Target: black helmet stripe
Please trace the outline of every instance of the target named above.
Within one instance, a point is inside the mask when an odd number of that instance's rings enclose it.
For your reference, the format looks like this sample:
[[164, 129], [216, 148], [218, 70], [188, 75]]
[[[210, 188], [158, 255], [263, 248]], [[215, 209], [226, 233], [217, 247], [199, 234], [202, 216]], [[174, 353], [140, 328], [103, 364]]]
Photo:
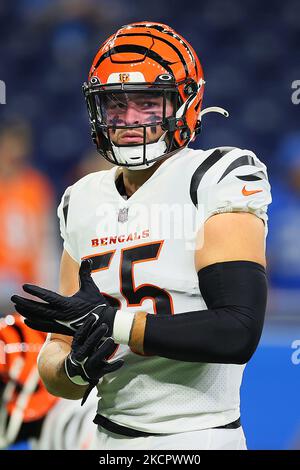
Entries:
[[168, 32], [165, 33], [173, 37], [180, 41], [187, 51], [189, 56], [192, 58], [196, 71], [197, 77], [198, 75], [198, 70], [197, 63], [195, 59], [194, 55], [191, 50], [189, 46], [184, 42], [182, 38], [181, 38], [177, 35], [171, 32], [166, 31]]
[[118, 37], [131, 36], [147, 36], [161, 41], [167, 44], [176, 52], [178, 56], [184, 67], [186, 78], [188, 77], [188, 67], [186, 62], [183, 56], [176, 46], [170, 42], [163, 38], [149, 34], [145, 33], [124, 33], [126, 34], [122, 34], [118, 35]]
[[[96, 68], [107, 58], [112, 56], [119, 53], [136, 53], [145, 56], [145, 55], [158, 63], [168, 71], [172, 76], [173, 73], [170, 67], [173, 63], [163, 59], [160, 55], [153, 51], [145, 47], [132, 44], [133, 45], [124, 45], [116, 46], [109, 50], [100, 57], [95, 67]], [[127, 63], [140, 62], [140, 60], [130, 61], [117, 61], [120, 63]]]
[[196, 73], [198, 76], [198, 70], [197, 63], [191, 50], [184, 40], [175, 33], [164, 29], [166, 28], [163, 26], [151, 24], [142, 24], [144, 25], [136, 24], [132, 24], [134, 25], [130, 25], [130, 26], [138, 28], [152, 28], [169, 35], [175, 38], [183, 44], [188, 53], [188, 55], [192, 57], [194, 65], [195, 65]]

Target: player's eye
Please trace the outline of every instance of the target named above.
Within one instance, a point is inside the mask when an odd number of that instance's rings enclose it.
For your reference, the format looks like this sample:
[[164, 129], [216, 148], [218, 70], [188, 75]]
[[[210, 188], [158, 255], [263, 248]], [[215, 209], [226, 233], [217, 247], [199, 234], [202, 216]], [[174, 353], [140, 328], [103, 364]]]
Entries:
[[149, 108], [155, 106], [155, 103], [151, 101], [146, 101], [142, 103], [142, 107], [147, 108]]
[[159, 104], [157, 102], [149, 100], [150, 101], [145, 101], [141, 103], [140, 104], [140, 109], [148, 111], [152, 111], [157, 110], [160, 108]]

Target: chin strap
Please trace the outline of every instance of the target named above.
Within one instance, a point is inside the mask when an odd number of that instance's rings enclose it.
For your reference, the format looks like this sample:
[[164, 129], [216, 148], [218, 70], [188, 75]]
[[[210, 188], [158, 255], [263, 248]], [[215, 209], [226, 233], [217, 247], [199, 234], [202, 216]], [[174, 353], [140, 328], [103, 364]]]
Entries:
[[[146, 164], [142, 164], [143, 159], [144, 147], [143, 145], [123, 147], [119, 147], [112, 144], [113, 149], [114, 153], [117, 158], [119, 163], [138, 163], [139, 160], [142, 163], [139, 165], [130, 167], [130, 170], [139, 170], [146, 169], [152, 166], [156, 162], [154, 161]], [[157, 142], [151, 143], [146, 145], [146, 156], [148, 160], [152, 160], [164, 154], [166, 150], [167, 146], [165, 141], [166, 131], [159, 139]]]
[[229, 112], [223, 108], [215, 106], [211, 107], [206, 108], [200, 112], [199, 116], [200, 122], [201, 120], [203, 115], [208, 114], [206, 113], [214, 112], [222, 114], [225, 117], [229, 117]]

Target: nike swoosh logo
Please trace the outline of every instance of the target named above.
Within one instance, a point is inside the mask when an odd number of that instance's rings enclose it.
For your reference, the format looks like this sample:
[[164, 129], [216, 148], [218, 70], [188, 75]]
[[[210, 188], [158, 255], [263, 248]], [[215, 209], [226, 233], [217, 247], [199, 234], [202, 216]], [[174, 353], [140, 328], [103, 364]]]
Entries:
[[247, 196], [260, 192], [264, 191], [262, 190], [246, 190], [246, 186], [245, 185], [242, 189], [242, 194], [245, 196]]

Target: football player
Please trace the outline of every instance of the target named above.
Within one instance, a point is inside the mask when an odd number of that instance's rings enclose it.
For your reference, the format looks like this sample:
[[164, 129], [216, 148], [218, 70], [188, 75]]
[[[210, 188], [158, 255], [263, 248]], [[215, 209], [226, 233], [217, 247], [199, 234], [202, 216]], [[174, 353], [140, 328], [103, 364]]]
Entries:
[[221, 107], [201, 110], [205, 80], [199, 60], [190, 44], [170, 27], [159, 23], [141, 22], [122, 27], [102, 45], [93, 62], [88, 81], [83, 87], [94, 141], [100, 154], [115, 166], [111, 170], [91, 173], [66, 190], [58, 210], [64, 247], [61, 263], [60, 294], [26, 284], [23, 289], [44, 302], [16, 296], [12, 299], [30, 327], [53, 333], [39, 356], [39, 372], [49, 391], [55, 395], [73, 399], [86, 398], [92, 387], [98, 385], [100, 399], [95, 421], [98, 425], [94, 449], [246, 449], [245, 438], [241, 424], [239, 391], [244, 368], [256, 349], [262, 332], [267, 296], [265, 245], [267, 230], [267, 207], [271, 199], [266, 167], [252, 151], [233, 147], [193, 150], [187, 146], [200, 132], [202, 115], [212, 110], [228, 115]]

